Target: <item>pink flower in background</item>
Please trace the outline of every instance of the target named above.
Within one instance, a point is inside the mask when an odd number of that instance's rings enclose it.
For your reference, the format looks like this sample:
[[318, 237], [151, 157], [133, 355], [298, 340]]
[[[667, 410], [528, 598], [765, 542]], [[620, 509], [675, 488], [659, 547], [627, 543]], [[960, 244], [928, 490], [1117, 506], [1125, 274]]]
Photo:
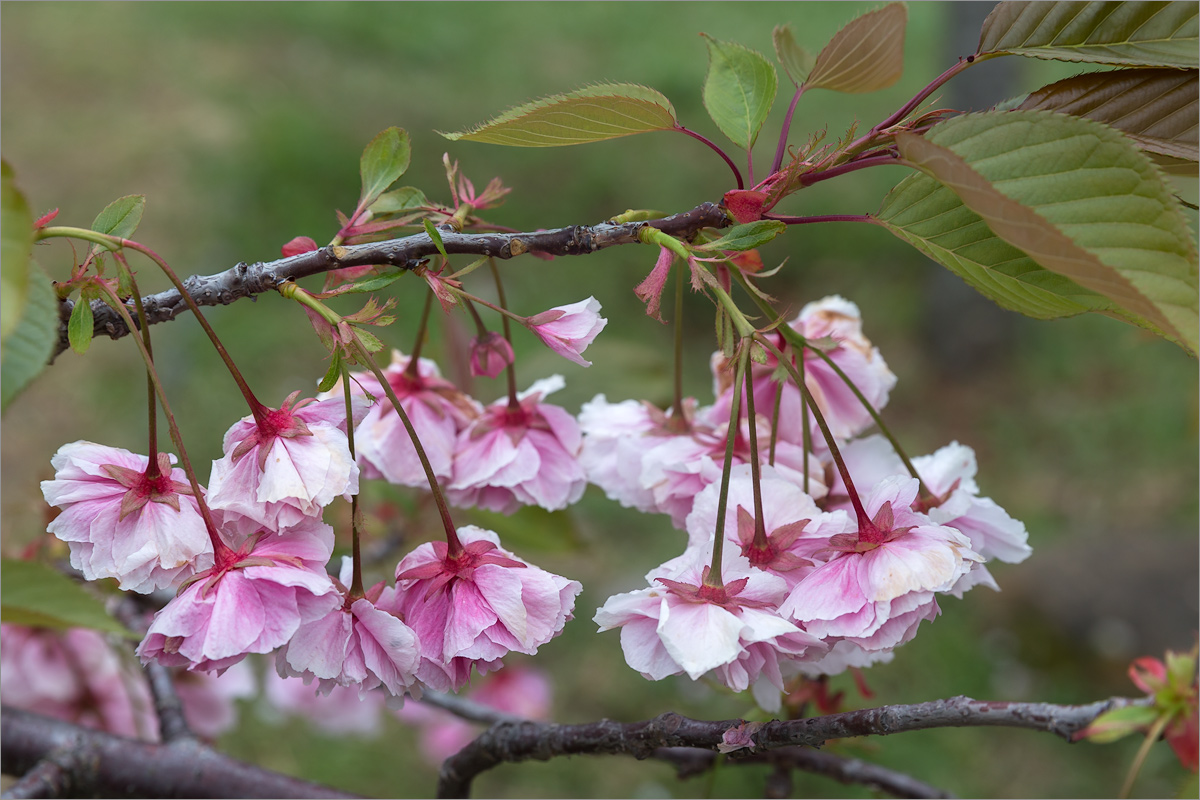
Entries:
[[[210, 507], [235, 512], [275, 529], [297, 525], [307, 518], [320, 516], [325, 506], [341, 495], [347, 498], [358, 491], [359, 468], [349, 454], [344, 399], [320, 401], [306, 400], [296, 403], [297, 392], [289, 396], [280, 409], [268, 409], [260, 421], [249, 415], [232, 426], [224, 437], [224, 458], [213, 462], [207, 497]], [[367, 411], [366, 403], [354, 404], [354, 419], [360, 421]]]
[[123, 663], [101, 634], [91, 629], [73, 628], [63, 631], [30, 628], [6, 623], [0, 625], [0, 700], [5, 704], [119, 735], [153, 741], [158, 739], [158, 725], [147, 683], [140, 669], [130, 662]]
[[456, 532], [465, 549], [455, 558], [449, 556], [446, 542], [423, 543], [399, 563], [396, 570], [396, 605], [388, 609], [398, 614], [414, 629], [421, 646], [421, 663], [416, 676], [437, 691], [458, 690], [469, 680], [472, 665], [482, 674], [500, 667], [500, 659], [510, 651], [534, 655], [539, 647], [558, 635], [571, 616], [581, 585], [524, 562], [500, 547], [496, 533], [467, 525]]
[[803, 657], [814, 658], [828, 649], [823, 642], [777, 614], [775, 609], [788, 593], [785, 581], [780, 577], [733, 562], [723, 566], [724, 586], [718, 589], [704, 585], [709, 570], [696, 550], [673, 570], [656, 570], [650, 573], [651, 587], [610, 597], [593, 618], [601, 631], [621, 627], [621, 642], [627, 663], [650, 681], [685, 672], [694, 680], [711, 671], [716, 679], [738, 692], [754, 686], [756, 699], [768, 708], [777, 707], [783, 684], [779, 661]]
[[606, 319], [599, 316], [600, 303], [590, 296], [587, 300], [551, 309], [526, 319], [524, 324], [555, 352], [582, 366], [590, 366], [591, 362], [584, 360], [581, 355], [607, 323]]
[[249, 537], [235, 550], [228, 551], [215, 566], [195, 576], [154, 618], [137, 652], [144, 664], [153, 659], [166, 666], [185, 666], [190, 670], [222, 672], [251, 653], [268, 653], [289, 641], [303, 623], [323, 617], [339, 605], [342, 599], [325, 570], [333, 545], [332, 529], [318, 520], [311, 518], [279, 535], [263, 529]]
[[[393, 349], [391, 364], [383, 372], [414, 427], [437, 478], [448, 479], [452, 476], [454, 449], [458, 434], [482, 411], [482, 406], [443, 378], [435, 362], [421, 357], [414, 368], [409, 357]], [[356, 430], [355, 441], [357, 456], [366, 478], [382, 478], [397, 485], [428, 488], [428, 482], [408, 433], [376, 377], [366, 373], [352, 373], [352, 392], [371, 394], [376, 400]]]
[[176, 692], [181, 702], [186, 720], [191, 731], [198, 736], [211, 741], [235, 727], [238, 717], [237, 708], [233, 700], [253, 698], [257, 693], [257, 682], [250, 666], [245, 662], [238, 662], [220, 675], [209, 672], [176, 671], [172, 676]]
[[932, 593], [948, 591], [982, 558], [970, 548], [970, 541], [955, 529], [934, 525], [929, 518], [910, 509], [917, 492], [917, 480], [895, 476], [878, 485], [864, 504], [872, 524], [853, 533], [836, 534], [829, 539], [829, 560], [800, 580], [780, 607], [780, 613], [803, 624], [808, 631], [820, 637], [840, 637], [855, 640], [867, 649], [891, 647], [910, 639], [921, 619], [932, 619], [938, 612]]
[[514, 355], [511, 345], [503, 335], [497, 332], [491, 331], [481, 336], [477, 336], [472, 339], [470, 346], [470, 367], [472, 375], [493, 378], [498, 375], [514, 362]]
[[264, 679], [265, 695], [274, 709], [289, 715], [303, 716], [317, 728], [331, 734], [360, 734], [366, 736], [377, 736], [382, 730], [382, 713], [385, 707], [385, 695], [381, 692], [360, 693], [357, 688], [335, 685], [324, 695], [298, 679], [281, 677], [273, 670], [268, 670]]
[[[510, 667], [489, 675], [473, 685], [467, 694], [472, 701], [522, 719], [545, 720], [549, 718], [552, 701], [552, 687], [546, 674], [535, 667]], [[421, 729], [419, 744], [422, 752], [431, 764], [439, 764], [474, 740], [483, 730], [482, 724], [473, 724], [431, 705], [407, 704], [396, 712], [400, 719]]]
[[145, 593], [171, 586], [212, 564], [212, 544], [183, 470], [171, 468], [171, 457], [161, 452], [158, 459], [159, 477], [147, 478], [149, 458], [128, 451], [79, 440], [61, 447], [51, 461], [56, 470], [55, 480], [41, 482], [42, 491], [48, 504], [64, 509], [46, 529], [69, 545], [72, 565], [88, 580], [116, 578], [123, 590]]
[[[351, 604], [347, 596], [341, 605], [322, 617], [303, 623], [277, 655], [277, 667], [281, 675], [304, 677], [306, 684], [317, 677], [321, 693], [327, 694], [334, 686], [356, 687], [361, 694], [382, 686], [391, 697], [401, 698], [416, 682], [415, 674], [420, 658], [420, 648], [414, 633], [400, 618], [385, 609], [393, 605], [394, 589], [380, 582]], [[351, 582], [351, 559], [344, 556], [339, 585], [344, 597], [346, 585]]]
[[541, 403], [543, 397], [563, 387], [563, 379], [557, 375], [539, 381], [518, 396], [519, 404], [512, 408], [505, 398], [487, 407], [475, 421], [459, 435], [455, 449], [453, 479], [446, 490], [449, 502], [461, 507], [473, 506], [510, 514], [522, 505], [536, 505], [552, 511], [561, 509], [579, 500], [586, 486], [586, 476], [578, 458], [582, 443], [579, 427], [573, 416], [560, 407]]

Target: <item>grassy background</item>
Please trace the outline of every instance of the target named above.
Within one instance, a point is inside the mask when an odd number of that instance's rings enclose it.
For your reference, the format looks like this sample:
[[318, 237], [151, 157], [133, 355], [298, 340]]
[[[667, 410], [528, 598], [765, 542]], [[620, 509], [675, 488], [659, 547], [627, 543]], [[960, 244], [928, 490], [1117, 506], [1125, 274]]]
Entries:
[[[147, 211], [138, 236], [186, 275], [277, 257], [279, 245], [300, 234], [326, 242], [336, 230], [333, 208], [353, 209], [360, 150], [383, 127], [399, 124], [413, 137], [413, 163], [403, 181], [447, 200], [440, 158], [448, 150], [478, 187], [497, 174], [515, 191], [490, 219], [520, 230], [600, 221], [629, 207], [685, 210], [730, 188], [728, 169], [705, 148], [683, 137], [655, 134], [577, 148], [525, 150], [446, 142], [433, 131], [461, 129], [519, 102], [601, 80], [643, 82], [670, 96], [683, 123], [719, 141], [699, 99], [706, 55], [699, 31], [770, 53], [771, 26], [790, 21], [800, 42], [815, 50], [866, 4], [222, 4], [4, 4], [2, 33], [3, 149], [35, 213], [58, 206], [60, 223], [86, 226], [107, 202], [124, 194], [147, 194]], [[995, 567], [1002, 594], [980, 590], [943, 604], [944, 613], [889, 664], [868, 671], [876, 703], [915, 702], [962, 693], [997, 699], [1075, 702], [1131, 691], [1123, 667], [1137, 655], [1189, 647], [1197, 616], [1197, 364], [1174, 347], [1112, 320], [1089, 317], [1042, 324], [999, 311], [884, 231], [867, 226], [831, 225], [796, 229], [763, 252], [768, 263], [789, 262], [768, 290], [792, 306], [836, 292], [860, 304], [869, 334], [899, 378], [886, 417], [914, 454], [957, 439], [977, 449], [982, 490], [1028, 524], [1035, 555], [1023, 565]], [[669, 709], [710, 719], [746, 714], [746, 703], [679, 678], [649, 684], [624, 665], [616, 633], [596, 637], [589, 617], [608, 595], [640, 586], [642, 573], [680, 550], [684, 536], [660, 520], [620, 509], [591, 489], [581, 504], [551, 521], [526, 513], [508, 524], [523, 556], [584, 583], [575, 621], [533, 661], [555, 678], [557, 720], [641, 719]], [[39, 536], [46, 522], [37, 482], [50, 477], [49, 458], [62, 443], [85, 438], [144, 452], [144, 384], [132, 345], [98, 340], [85, 358], [66, 352], [3, 418], [3, 540], [9, 553]], [[611, 323], [587, 354], [596, 364], [585, 373], [517, 334], [520, 384], [560, 371], [569, 384], [556, 400], [572, 411], [596, 393], [670, 402], [669, 331], [648, 319], [631, 291], [653, 264], [645, 249], [615, 248], [584, 259], [518, 260], [503, 265], [513, 307], [526, 314], [595, 294]], [[1105, 796], [1115, 792], [1137, 743], [1072, 747], [1046, 736], [1006, 730], [943, 730], [837, 745], [966, 796]], [[430, 795], [435, 767], [421, 762], [412, 730], [392, 721], [380, 740], [330, 737], [293, 725], [286, 736], [247, 706], [239, 729], [221, 742], [231, 754], [380, 797]], [[495, 796], [736, 796], [761, 794], [765, 771], [733, 767], [683, 783], [662, 765], [596, 757], [497, 768], [479, 782], [477, 794]], [[792, 141], [827, 127], [830, 138], [883, 117], [975, 44], [982, 7], [926, 3], [911, 6], [904, 78], [896, 88], [862, 97], [813, 92], [799, 106]], [[312, 386], [324, 371], [322, 349], [296, 311], [276, 296], [211, 310], [210, 318], [263, 401], [276, 406], [293, 389]], [[166, 385], [196, 464], [215, 457], [241, 402], [197, 326], [186, 318], [154, 330]], [[885, 168], [822, 185], [788, 201], [785, 213], [871, 213], [902, 172]], [[977, 94], [944, 94], [955, 107], [985, 107], [996, 84], [1023, 92], [1075, 71], [1066, 65], [1001, 58], [968, 71]], [[710, 309], [696, 298], [688, 306], [689, 392], [709, 397]], [[376, 524], [410, 543], [426, 538], [423, 511], [400, 493], [370, 485], [370, 503], [397, 505], [402, 523]], [[1158, 797], [1190, 790], [1164, 747], [1154, 750], [1135, 792]], [[396, 283], [401, 319], [386, 335], [388, 343], [409, 351], [422, 294], [408, 279]], [[71, 252], [58, 242], [38, 250], [37, 259], [56, 279], [67, 275]], [[868, 795], [813, 776], [796, 776], [798, 795]], [[790, 86], [785, 79], [756, 157], [768, 161]], [[166, 285], [146, 264], [138, 276], [147, 292]], [[473, 387], [482, 399], [499, 395], [498, 381]], [[571, 536], [550, 535], [565, 518]]]

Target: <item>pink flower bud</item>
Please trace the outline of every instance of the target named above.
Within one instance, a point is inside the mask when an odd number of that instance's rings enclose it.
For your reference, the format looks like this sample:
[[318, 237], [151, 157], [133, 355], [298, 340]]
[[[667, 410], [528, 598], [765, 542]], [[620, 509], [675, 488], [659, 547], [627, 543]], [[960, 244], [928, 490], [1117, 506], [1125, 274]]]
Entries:
[[514, 354], [511, 345], [499, 332], [488, 332], [483, 335], [473, 338], [471, 344], [471, 373], [475, 376], [485, 376], [493, 379], [514, 361]]
[[286, 243], [281, 248], [281, 252], [284, 257], [290, 257], [317, 250], [319, 245], [311, 238], [306, 236], [298, 236]]
[[584, 360], [580, 355], [607, 324], [607, 320], [599, 316], [600, 304], [593, 296], [573, 304], [553, 308], [525, 320], [526, 326], [541, 338], [544, 343], [557, 353], [582, 366], [590, 366], [591, 362]]

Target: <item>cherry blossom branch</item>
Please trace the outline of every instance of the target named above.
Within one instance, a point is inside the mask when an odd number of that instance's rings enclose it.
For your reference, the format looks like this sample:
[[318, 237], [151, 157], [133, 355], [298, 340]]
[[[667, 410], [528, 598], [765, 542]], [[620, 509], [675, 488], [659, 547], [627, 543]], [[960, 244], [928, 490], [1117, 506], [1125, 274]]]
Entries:
[[[795, 769], [825, 776], [845, 784], [860, 785], [898, 797], [911, 798], [949, 798], [953, 795], [903, 773], [872, 763], [806, 747], [792, 746], [737, 758], [736, 764], [769, 764], [784, 770]], [[675, 767], [677, 778], [685, 779], [698, 775], [712, 768], [719, 755], [711, 751], [692, 748], [662, 748], [652, 753], [655, 759], [669, 762]]]
[[[274, 290], [280, 283], [350, 266], [391, 265], [408, 269], [439, 251], [428, 235], [421, 233], [409, 237], [351, 246], [332, 245], [301, 254], [268, 262], [240, 263], [228, 270], [210, 275], [192, 275], [184, 281], [185, 288], [199, 306], [227, 305], [238, 300]], [[448, 254], [470, 254], [505, 259], [528, 252], [555, 255], [585, 255], [611, 246], [640, 243], [636, 233], [646, 225], [684, 239], [706, 227], [725, 227], [729, 221], [721, 207], [708, 201], [691, 210], [649, 222], [605, 223], [590, 226], [578, 225], [544, 231], [505, 233], [441, 233], [442, 242]], [[149, 324], [170, 321], [188, 309], [177, 289], [171, 289], [142, 298]], [[116, 312], [99, 300], [92, 304], [95, 335], [117, 339], [128, 334], [129, 328]], [[63, 300], [60, 304], [60, 331], [55, 356], [68, 348], [67, 323], [75, 301]]]
[[[438, 798], [468, 797], [473, 778], [498, 764], [576, 754], [619, 754], [642, 759], [653, 756], [659, 747], [688, 747], [716, 750], [727, 730], [741, 724], [742, 720], [702, 721], [667, 712], [651, 720], [629, 723], [608, 720], [578, 725], [526, 722], [497, 724], [443, 764], [438, 783]], [[981, 701], [962, 696], [912, 705], [895, 705], [796, 720], [766, 722], [754, 734], [755, 749], [759, 752], [794, 746], [817, 747], [830, 740], [865, 735], [883, 735], [930, 728], [990, 726], [1016, 727], [1053, 733], [1069, 741], [1100, 714], [1113, 708], [1149, 704], [1149, 699], [1112, 698], [1087, 705], [1068, 706], [1045, 703], [1018, 703]]]
[[[2, 768], [5, 774], [27, 776], [36, 769], [35, 777], [17, 782], [28, 792], [36, 781], [42, 787], [61, 787], [63, 781], [69, 781], [69, 796], [187, 797], [232, 797], [353, 798], [352, 794], [271, 771], [233, 759], [189, 737], [165, 744], [148, 743], [81, 727], [6, 705], [0, 713], [0, 745]], [[72, 753], [69, 765], [58, 759], [55, 767], [41, 766], [55, 753]], [[39, 796], [64, 796], [43, 793]]]

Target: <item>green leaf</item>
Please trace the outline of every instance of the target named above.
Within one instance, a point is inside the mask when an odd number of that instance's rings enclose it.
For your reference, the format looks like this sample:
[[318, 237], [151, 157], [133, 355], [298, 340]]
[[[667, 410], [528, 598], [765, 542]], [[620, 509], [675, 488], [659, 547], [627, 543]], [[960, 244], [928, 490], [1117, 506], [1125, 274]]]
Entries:
[[798, 86], [803, 83], [815, 63], [815, 57], [808, 51], [797, 44], [790, 25], [783, 25], [774, 27], [772, 35], [773, 43], [777, 58], [792, 82]]
[[406, 186], [380, 195], [370, 206], [370, 211], [376, 216], [387, 214], [399, 214], [431, 205], [423, 192], [415, 187]]
[[10, 336], [4, 340], [0, 365], [0, 410], [6, 410], [11, 400], [45, 368], [57, 341], [59, 321], [57, 296], [52, 287], [50, 279], [34, 261], [30, 260], [27, 265], [29, 286], [24, 309], [20, 312], [20, 321]]
[[404, 270], [394, 272], [375, 276], [341, 288], [341, 294], [369, 293], [378, 291], [390, 285], [408, 273]]
[[903, 47], [907, 17], [907, 10], [902, 3], [890, 3], [883, 7], [867, 13], [853, 20], [840, 30], [821, 51], [806, 80], [807, 88], [821, 88], [847, 93], [867, 93], [891, 86], [901, 77], [903, 66]]
[[84, 292], [76, 301], [71, 313], [68, 323], [68, 337], [71, 348], [79, 354], [85, 353], [89, 348], [93, 337], [94, 327], [94, 317], [88, 295]]
[[369, 353], [378, 352], [384, 348], [384, 344], [372, 333], [359, 326], [355, 326], [355, 332], [363, 346]]
[[769, 242], [785, 230], [787, 226], [782, 221], [764, 219], [741, 225], [736, 226], [730, 229], [719, 239], [706, 243], [694, 249], [705, 251], [743, 251], [753, 249]]
[[1139, 706], [1128, 706], [1103, 712], [1079, 735], [1094, 743], [1110, 743], [1132, 733], [1138, 732], [1153, 724], [1158, 716], [1158, 711], [1151, 707]]
[[953, 190], [967, 207], [984, 219], [995, 235], [1026, 253], [1040, 265], [1110, 299], [1129, 322], [1141, 318], [1150, 327], [1195, 353], [1198, 346], [1198, 276], [1196, 247], [1184, 216], [1158, 171], [1123, 135], [1104, 125], [1076, 117], [1043, 111], [1010, 111], [963, 115], [938, 125], [923, 136], [900, 134], [895, 141], [903, 158]]
[[444, 257], [448, 257], [440, 232], [437, 229], [428, 219], [422, 220], [425, 231], [430, 237], [440, 254]]
[[723, 133], [738, 146], [748, 150], [752, 147], [773, 103], [777, 87], [777, 79], [774, 67], [761, 54], [734, 43], [722, 42], [702, 34], [706, 37], [709, 53], [709, 67], [703, 90], [703, 102], [711, 117]]
[[28, 626], [58, 628], [83, 627], [136, 639], [142, 638], [121, 624], [106, 612], [101, 601], [74, 582], [54, 569], [40, 562], [0, 558], [0, 621]]
[[405, 130], [395, 127], [389, 127], [377, 135], [365, 148], [360, 160], [360, 173], [362, 184], [360, 202], [361, 206], [369, 206], [393, 183], [402, 176], [409, 166], [411, 153], [408, 135]]
[[463, 131], [439, 134], [450, 140], [464, 140], [522, 147], [566, 146], [606, 140], [650, 131], [674, 129], [677, 124], [673, 107], [667, 98], [655, 90], [637, 84], [615, 83], [593, 85], [572, 92], [550, 96], [512, 108], [490, 120]]
[[145, 195], [128, 195], [120, 198], [112, 202], [101, 211], [92, 224], [91, 229], [97, 232], [119, 238], [129, 238], [136, 231], [141, 219], [145, 204]]
[[327, 392], [332, 389], [342, 375], [342, 361], [340, 348], [334, 348], [331, 353], [331, 362], [326, 374], [322, 378], [318, 385], [319, 392]]
[[1001, 2], [984, 22], [977, 55], [1012, 54], [1047, 59], [1119, 65], [1197, 68], [1200, 31], [1197, 21], [1198, 5], [1192, 2]]
[[24, 196], [16, 187], [14, 171], [8, 161], [0, 161], [0, 342], [4, 342], [20, 322], [29, 289], [29, 264], [33, 241], [33, 219]]
[[1039, 319], [1052, 319], [1110, 307], [1111, 301], [1081, 287], [1069, 279], [1040, 267], [1025, 253], [997, 237], [980, 217], [965, 206], [955, 193], [927, 175], [919, 173], [905, 179], [887, 195], [877, 218], [886, 228], [956, 274], [978, 291], [1002, 307]]
[[1200, 119], [1198, 114], [1200, 83], [1197, 70], [1138, 68], [1087, 73], [1054, 83], [1031, 94], [1017, 107], [1021, 109], [1055, 111], [1095, 120], [1112, 126], [1129, 136], [1146, 152], [1194, 162], [1200, 160]]

